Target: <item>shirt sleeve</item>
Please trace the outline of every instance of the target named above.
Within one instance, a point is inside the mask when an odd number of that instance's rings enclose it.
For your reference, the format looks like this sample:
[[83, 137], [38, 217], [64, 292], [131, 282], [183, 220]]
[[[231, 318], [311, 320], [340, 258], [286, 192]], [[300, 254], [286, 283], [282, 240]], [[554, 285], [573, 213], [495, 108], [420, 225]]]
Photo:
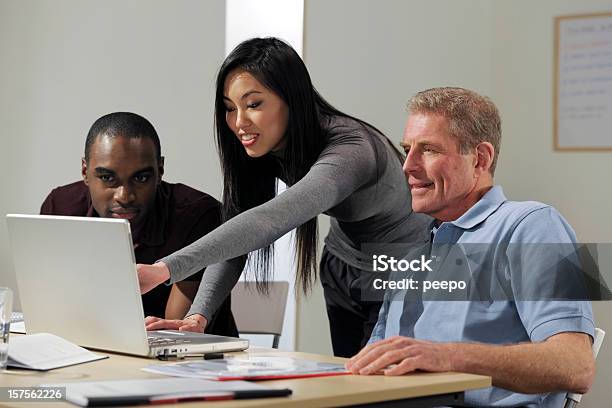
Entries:
[[388, 311], [389, 307], [389, 300], [385, 297], [380, 309], [377, 321], [372, 331], [370, 338], [366, 344], [371, 344], [381, 340], [385, 338]]
[[240, 277], [245, 264], [245, 257], [234, 258], [234, 259], [211, 265], [205, 270], [196, 295], [187, 316], [195, 314], [201, 314], [209, 321], [230, 293], [233, 288]]
[[575, 249], [576, 236], [573, 230], [561, 215], [553, 207], [544, 207], [531, 212], [521, 220], [513, 232], [511, 243], [515, 248], [509, 256], [513, 291], [515, 291], [516, 307], [527, 333], [532, 341], [542, 341], [553, 335], [565, 332], [580, 332], [588, 334], [593, 338], [595, 327], [591, 302], [584, 300], [572, 300], [571, 296], [566, 297], [563, 291], [567, 289], [574, 290], [580, 283], [578, 274], [570, 272], [575, 263], [579, 263]]
[[40, 214], [43, 215], [53, 215], [54, 213], [53, 197], [53, 192], [52, 192], [47, 195], [47, 196], [41, 206], [40, 210]]
[[[376, 179], [376, 162], [374, 148], [362, 135], [348, 136], [342, 139], [342, 143], [329, 143], [310, 170], [301, 180], [282, 193], [265, 203], [237, 215], [194, 243], [160, 260], [166, 263], [170, 271], [170, 283], [182, 280], [206, 266], [236, 258], [269, 245], [286, 233], [339, 204], [363, 185]], [[205, 272], [202, 284], [206, 286], [211, 283]]]

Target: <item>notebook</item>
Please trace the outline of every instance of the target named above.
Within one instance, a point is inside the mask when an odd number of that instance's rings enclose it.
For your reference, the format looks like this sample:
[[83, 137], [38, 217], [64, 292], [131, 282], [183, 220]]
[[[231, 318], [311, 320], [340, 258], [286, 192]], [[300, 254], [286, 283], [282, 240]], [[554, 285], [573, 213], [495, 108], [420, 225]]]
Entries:
[[8, 360], [8, 366], [13, 367], [44, 371], [98, 360], [107, 358], [107, 356], [95, 354], [60, 337], [47, 333], [37, 333], [37, 334], [18, 336], [11, 336], [9, 341]]
[[223, 383], [194, 379], [143, 379], [139, 380], [121, 380], [44, 384], [43, 387], [51, 387], [62, 393], [65, 387], [65, 399], [77, 405], [84, 406], [103, 406], [159, 404], [205, 400], [215, 401], [237, 399], [264, 398], [272, 397], [287, 396], [292, 393], [290, 389], [278, 389], [241, 381], [234, 381], [230, 383]]

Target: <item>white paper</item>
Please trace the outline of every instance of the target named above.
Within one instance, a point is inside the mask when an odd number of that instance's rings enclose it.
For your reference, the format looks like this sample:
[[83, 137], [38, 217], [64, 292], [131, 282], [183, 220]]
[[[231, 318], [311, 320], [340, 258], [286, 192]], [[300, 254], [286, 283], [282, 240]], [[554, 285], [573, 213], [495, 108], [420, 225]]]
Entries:
[[95, 354], [60, 337], [47, 333], [37, 333], [37, 334], [18, 336], [11, 336], [9, 342], [9, 360], [8, 365], [14, 367], [25, 368], [37, 370], [47, 370], [107, 358], [107, 356]]
[[23, 320], [16, 322], [11, 322], [10, 325], [10, 332], [12, 333], [16, 333], [25, 334], [26, 332], [25, 322]]
[[287, 357], [257, 356], [219, 359], [190, 361], [167, 364], [159, 364], [146, 366], [142, 370], [153, 373], [181, 377], [211, 379], [253, 378], [275, 376], [297, 377], [318, 374], [345, 373], [346, 369], [342, 364], [326, 363]]

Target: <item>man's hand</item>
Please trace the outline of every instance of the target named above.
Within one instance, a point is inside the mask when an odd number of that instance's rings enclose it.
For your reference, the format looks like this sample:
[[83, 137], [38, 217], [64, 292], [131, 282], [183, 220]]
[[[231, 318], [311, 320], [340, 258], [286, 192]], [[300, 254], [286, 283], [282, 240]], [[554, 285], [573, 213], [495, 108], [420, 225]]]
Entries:
[[203, 315], [197, 314], [188, 316], [181, 320], [179, 319], [174, 320], [158, 318], [159, 317], [147, 316], [145, 319], [146, 330], [156, 330], [167, 329], [203, 333], [207, 325], [207, 320]]
[[141, 294], [145, 294], [162, 283], [169, 279], [170, 275], [169, 270], [165, 263], [159, 262], [152, 265], [144, 264], [137, 264], [137, 271]]
[[452, 359], [454, 354], [452, 343], [436, 343], [399, 336], [395, 336], [369, 345], [364, 348], [347, 362], [346, 368], [354, 374], [368, 375], [377, 373], [381, 371], [386, 375], [400, 375], [417, 370], [421, 370], [433, 372], [453, 371]]

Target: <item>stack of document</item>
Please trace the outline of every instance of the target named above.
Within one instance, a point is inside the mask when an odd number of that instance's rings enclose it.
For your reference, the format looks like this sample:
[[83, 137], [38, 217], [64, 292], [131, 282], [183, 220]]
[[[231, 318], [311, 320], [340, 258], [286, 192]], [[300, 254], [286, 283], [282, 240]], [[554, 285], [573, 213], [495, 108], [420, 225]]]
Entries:
[[80, 406], [106, 406], [152, 404], [174, 403], [183, 401], [243, 399], [287, 396], [291, 394], [291, 390], [273, 388], [242, 381], [224, 383], [195, 379], [163, 379], [156, 379], [103, 381], [45, 384], [41, 387], [66, 387], [66, 400]]
[[160, 374], [181, 377], [209, 379], [221, 381], [234, 380], [261, 380], [295, 378], [329, 376], [349, 374], [342, 364], [323, 363], [314, 361], [285, 357], [254, 356], [248, 357], [239, 357], [208, 360], [191, 361], [161, 365], [157, 364], [144, 367], [144, 371]]

